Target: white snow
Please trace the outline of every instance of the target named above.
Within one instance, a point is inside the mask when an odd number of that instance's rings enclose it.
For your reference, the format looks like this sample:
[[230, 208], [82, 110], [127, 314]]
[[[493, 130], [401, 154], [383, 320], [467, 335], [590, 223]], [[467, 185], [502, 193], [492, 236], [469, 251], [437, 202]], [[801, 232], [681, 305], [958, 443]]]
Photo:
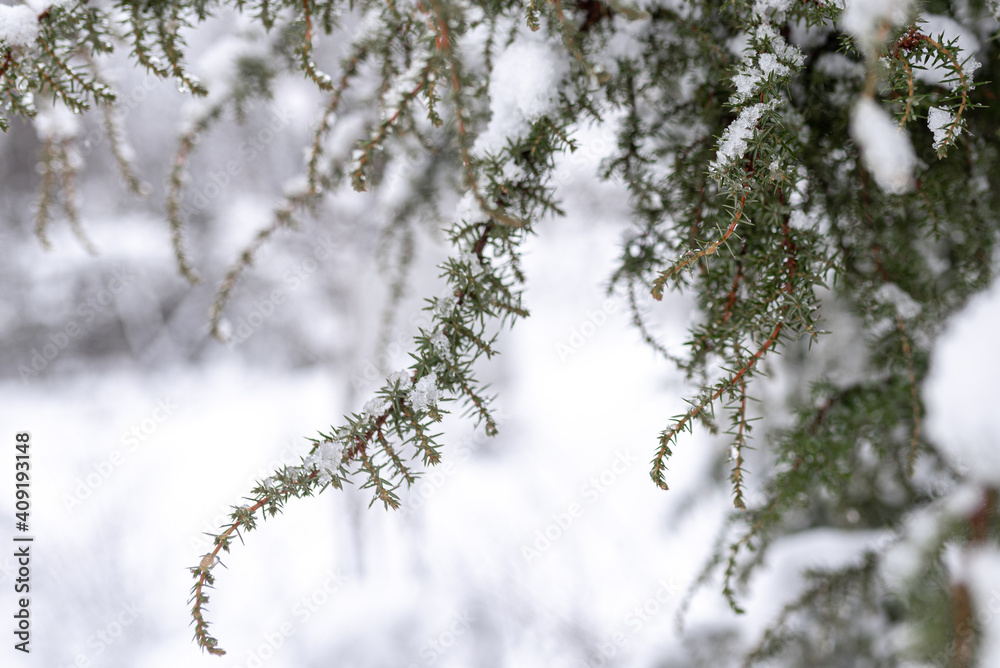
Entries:
[[303, 459], [303, 465], [307, 470], [315, 466], [318, 472], [318, 478], [322, 484], [328, 483], [337, 471], [343, 459], [343, 446], [340, 442], [328, 441], [322, 441], [314, 452]]
[[863, 64], [848, 58], [843, 54], [839, 53], [823, 53], [816, 60], [814, 65], [815, 69], [826, 76], [847, 79], [862, 79], [865, 75], [865, 69]]
[[80, 117], [60, 102], [53, 102], [49, 104], [38, 104], [37, 113], [32, 122], [40, 139], [65, 139], [77, 136], [80, 131]]
[[370, 418], [375, 418], [381, 416], [390, 407], [390, 402], [383, 397], [374, 397], [366, 402], [362, 410], [362, 414]]
[[910, 18], [913, 8], [913, 0], [845, 0], [845, 7], [841, 19], [841, 25], [844, 30], [854, 36], [863, 50], [868, 51], [877, 48], [884, 38], [885, 28], [905, 25]]
[[496, 58], [489, 86], [491, 118], [488, 128], [477, 139], [473, 148], [476, 153], [495, 153], [505, 148], [508, 139], [522, 136], [536, 120], [553, 111], [558, 99], [559, 84], [569, 69], [568, 58], [551, 44], [536, 36], [522, 34]]
[[782, 537], [771, 546], [765, 560], [764, 569], [755, 576], [750, 587], [750, 595], [746, 603], [746, 628], [751, 636], [760, 635], [772, 624], [783, 608], [801, 595], [808, 582], [803, 574], [807, 569], [834, 570], [861, 563], [866, 553], [886, 535], [886, 531], [856, 531], [827, 528], [817, 528]]
[[[201, 74], [200, 78], [189, 72], [189, 77], [194, 81], [203, 83], [208, 90], [208, 96], [200, 98], [190, 97], [185, 101], [184, 112], [186, 124], [195, 123], [216, 104], [227, 98], [233, 87], [238, 81], [240, 60], [255, 58], [265, 60], [268, 56], [266, 45], [255, 31], [245, 31], [239, 35], [229, 35], [219, 40], [198, 60], [196, 70]], [[190, 125], [182, 129], [187, 130]]]
[[440, 332], [436, 332], [431, 338], [431, 343], [435, 351], [443, 358], [448, 359], [450, 356], [450, 345], [448, 339]]
[[388, 375], [387, 380], [387, 384], [390, 386], [398, 385], [400, 390], [405, 391], [409, 389], [412, 385], [412, 381], [410, 373], [406, 370], [399, 370]]
[[68, 0], [25, 0], [25, 3], [37, 16], [52, 8], [66, 4]]
[[775, 19], [780, 19], [792, 4], [792, 0], [756, 0], [753, 10], [755, 15], [759, 17], [764, 17], [769, 14], [773, 15]]
[[976, 622], [979, 626], [979, 635], [980, 641], [978, 665], [982, 668], [993, 668], [1000, 665], [1000, 550], [992, 546], [972, 550], [968, 553], [967, 582], [973, 601]]
[[414, 409], [419, 410], [425, 410], [436, 403], [439, 399], [441, 395], [441, 391], [437, 384], [437, 376], [436, 372], [431, 372], [419, 380], [410, 390], [409, 397]]
[[753, 137], [755, 128], [763, 112], [769, 108], [768, 104], [759, 103], [743, 108], [740, 112], [739, 116], [726, 128], [721, 139], [716, 159], [709, 168], [714, 171], [723, 169], [734, 160], [738, 160], [747, 150], [749, 140]]
[[953, 144], [959, 133], [955, 131], [953, 136], [949, 139], [949, 134], [951, 126], [955, 120], [955, 116], [948, 110], [936, 107], [931, 107], [928, 112], [927, 120], [928, 126], [933, 134], [933, 147], [936, 151], [946, 145]]
[[[936, 41], [942, 39], [944, 43], [956, 40], [960, 53], [953, 54], [959, 64], [968, 59], [963, 68], [963, 74], [970, 82], [976, 70], [980, 67], [980, 63], [971, 57], [980, 51], [980, 42], [972, 32], [950, 17], [933, 14], [927, 14], [922, 17], [921, 32], [931, 37]], [[920, 66], [913, 69], [915, 78], [931, 86], [946, 86], [955, 91], [961, 84], [953, 67], [950, 62], [935, 65], [933, 59], [929, 58], [915, 64]], [[956, 79], [946, 83], [946, 79]]]
[[952, 317], [932, 353], [930, 370], [923, 387], [923, 396], [927, 411], [926, 425], [928, 436], [944, 456], [971, 479], [987, 485], [1000, 486], [1000, 413], [997, 409], [997, 379], [1000, 375], [1000, 350], [992, 342], [1000, 328], [1000, 283], [995, 283], [989, 290], [974, 297], [965, 308]]
[[39, 32], [37, 17], [36, 13], [29, 7], [22, 5], [14, 6], [0, 5], [0, 42], [13, 47], [20, 47], [27, 46], [34, 42]]
[[921, 305], [895, 283], [884, 283], [875, 292], [875, 299], [880, 303], [892, 305], [903, 319], [910, 319], [917, 316], [922, 310]]
[[801, 66], [804, 61], [804, 56], [798, 47], [788, 43], [774, 27], [770, 24], [765, 23], [758, 26], [754, 33], [754, 38], [758, 44], [769, 44], [775, 55], [782, 61], [796, 67]]
[[773, 76], [778, 77], [787, 76], [791, 71], [789, 67], [780, 62], [774, 53], [761, 53], [756, 66], [751, 63], [741, 69], [739, 73], [732, 78], [737, 88], [737, 93], [734, 97], [736, 102], [743, 102], [753, 95], [761, 84]]
[[390, 120], [397, 116], [406, 96], [410, 95], [418, 84], [429, 60], [430, 53], [425, 51], [420, 53], [414, 58], [409, 67], [392, 85], [385, 95], [384, 108], [384, 120]]
[[916, 159], [909, 137], [875, 101], [867, 97], [862, 97], [852, 111], [851, 124], [851, 134], [859, 146], [865, 167], [870, 171], [880, 187], [888, 193], [901, 194], [911, 189], [913, 180], [912, 174]]

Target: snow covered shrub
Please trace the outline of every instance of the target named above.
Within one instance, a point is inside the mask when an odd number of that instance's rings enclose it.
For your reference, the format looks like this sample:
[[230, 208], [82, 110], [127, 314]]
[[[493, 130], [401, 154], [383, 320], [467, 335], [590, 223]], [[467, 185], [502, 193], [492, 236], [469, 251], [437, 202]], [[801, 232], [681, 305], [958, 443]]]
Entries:
[[[435, 424], [451, 401], [468, 408], [489, 434], [497, 430], [490, 397], [473, 373], [477, 360], [495, 355], [498, 331], [526, 315], [520, 246], [542, 220], [561, 211], [553, 169], [560, 156], [577, 150], [574, 132], [590, 123], [615, 129], [618, 142], [601, 175], [627, 184], [632, 214], [610, 290], [625, 297], [642, 337], [697, 385], [688, 411], [666, 423], [652, 458], [652, 482], [667, 490], [669, 456], [694, 426], [725, 432], [734, 514], [700, 585], [721, 574], [721, 589], [735, 612], [754, 571], [777, 541], [808, 529], [828, 527], [833, 536], [862, 535], [860, 558], [837, 570], [805, 573], [800, 596], [784, 609], [744, 665], [778, 656], [786, 665], [832, 665], [835, 656], [853, 656], [863, 665], [970, 665], [978, 648], [996, 653], [979, 582], [996, 580], [996, 474], [977, 472], [980, 457], [993, 463], [997, 432], [970, 430], [967, 443], [948, 441], [953, 383], [930, 389], [934, 442], [948, 443], [942, 458], [928, 440], [921, 391], [944, 320], [992, 280], [1000, 198], [1000, 119], [997, 114], [996, 4], [974, 0], [601, 0], [504, 2], [491, 0], [277, 1], [139, 0], [32, 2], [0, 8], [0, 126], [6, 131], [13, 115], [32, 120], [42, 142], [37, 235], [42, 244], [58, 201], [84, 244], [88, 243], [75, 211], [80, 114], [103, 113], [109, 147], [129, 187], [142, 191], [120, 123], [121, 98], [101, 74], [110, 53], [124, 48], [137, 66], [190, 94], [168, 183], [165, 212], [180, 273], [194, 283], [199, 275], [186, 249], [192, 209], [183, 204], [188, 159], [210, 128], [274, 96], [280, 80], [305, 77], [322, 97], [299, 179], [289, 184], [271, 219], [227, 272], [210, 315], [213, 334], [230, 337], [225, 305], [264, 244], [305, 215], [321, 216], [332, 192], [396, 187], [414, 212], [452, 190], [463, 197], [449, 231], [454, 253], [441, 267], [448, 288], [428, 297], [427, 324], [416, 338], [413, 365], [393, 372], [361, 411], [319, 435], [309, 457], [260, 481], [192, 573], [195, 639], [206, 651], [223, 654], [203, 617], [214, 569], [238, 532], [283, 509], [285, 502], [358, 480], [387, 509], [399, 505], [396, 490], [441, 460]], [[643, 315], [670, 289], [695, 294], [701, 312], [683, 352], [668, 350], [651, 333]], [[753, 434], [752, 391], [766, 364], [795, 374], [801, 390], [789, 405], [792, 417]], [[238, 12], [237, 29], [194, 67], [185, 60], [185, 37], [213, 15]], [[365, 139], [346, 147], [334, 131], [345, 108], [367, 110]], [[322, 57], [316, 43], [333, 38], [345, 44], [339, 65]]]

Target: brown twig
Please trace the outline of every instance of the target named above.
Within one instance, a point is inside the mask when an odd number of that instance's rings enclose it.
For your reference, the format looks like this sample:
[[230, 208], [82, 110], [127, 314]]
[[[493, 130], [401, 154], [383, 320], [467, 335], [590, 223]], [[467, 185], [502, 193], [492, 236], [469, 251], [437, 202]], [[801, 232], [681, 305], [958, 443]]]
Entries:
[[721, 237], [702, 249], [688, 252], [685, 257], [675, 263], [661, 274], [653, 283], [652, 294], [655, 299], [661, 300], [666, 282], [686, 267], [704, 257], [714, 254], [720, 246], [726, 242], [735, 231], [743, 215], [748, 194], [745, 188], [743, 193], [738, 203], [732, 219], [728, 227]]
[[656, 484], [663, 489], [669, 489], [663, 479], [666, 457], [670, 455], [670, 444], [677, 435], [685, 428], [687, 424], [718, 399], [723, 393], [737, 385], [755, 366], [770, 348], [777, 342], [784, 325], [784, 321], [779, 321], [775, 326], [771, 334], [763, 344], [751, 357], [749, 361], [734, 374], [719, 385], [715, 391], [702, 400], [677, 421], [669, 430], [665, 430], [659, 438], [660, 446], [654, 459], [651, 476]]

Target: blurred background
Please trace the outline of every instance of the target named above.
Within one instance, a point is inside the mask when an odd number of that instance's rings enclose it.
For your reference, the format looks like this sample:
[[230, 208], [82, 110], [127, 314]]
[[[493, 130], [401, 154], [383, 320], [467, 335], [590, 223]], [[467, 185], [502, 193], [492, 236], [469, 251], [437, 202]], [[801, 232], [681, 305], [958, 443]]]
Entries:
[[[366, 667], [457, 666], [729, 666], [796, 592], [788, 577], [803, 563], [834, 566], [858, 551], [841, 540], [826, 550], [779, 547], [745, 600], [749, 615], [738, 619], [719, 596], [718, 572], [691, 598], [683, 636], [676, 617], [732, 512], [725, 441], [699, 430], [683, 438], [670, 463], [669, 492], [658, 491], [647, 474], [658, 436], [692, 388], [642, 343], [622, 295], [606, 293], [629, 215], [624, 188], [595, 178], [598, 162], [613, 147], [614, 125], [577, 128], [581, 148], [556, 171], [566, 216], [543, 221], [525, 248], [529, 317], [501, 337], [501, 355], [479, 369], [496, 393], [501, 434], [489, 439], [458, 414], [445, 417], [443, 462], [403, 495], [403, 510], [388, 513], [355, 487], [289, 503], [285, 514], [264, 522], [224, 559], [208, 616], [227, 656], [207, 657], [194, 645], [188, 616], [192, 568], [210, 548], [209, 539], [258, 480], [308, 452], [308, 438], [360, 409], [390, 371], [406, 366], [425, 299], [443, 290], [436, 266], [448, 253], [446, 234], [458, 197], [408, 213], [390, 177], [370, 194], [340, 190], [300, 230], [279, 233], [261, 252], [225, 311], [236, 341], [222, 345], [208, 335], [208, 310], [224, 273], [259, 229], [269, 224], [285, 183], [299, 174], [318, 99], [304, 80], [278, 80], [275, 101], [250, 107], [242, 125], [229, 117], [212, 129], [192, 155], [185, 202], [195, 211], [185, 234], [202, 285], [192, 288], [177, 272], [164, 213], [165, 183], [189, 100], [169, 83], [150, 79], [116, 59], [104, 71], [123, 97], [125, 129], [149, 197], [129, 195], [116, 169], [98, 118], [84, 120], [77, 131], [81, 223], [98, 252], [91, 256], [59, 215], [48, 229], [53, 247], [46, 252], [33, 235], [39, 141], [34, 127], [17, 121], [0, 143], [0, 413], [6, 442], [23, 430], [32, 436], [32, 656], [25, 657], [5, 643], [3, 665], [71, 666]], [[695, 312], [687, 298], [671, 293], [660, 303], [641, 296], [655, 335], [678, 354]], [[347, 145], [363, 135], [370, 110], [347, 105], [331, 141]], [[190, 61], [195, 64], [229, 28], [223, 18], [190, 37]], [[12, 454], [0, 486], [3, 535], [13, 523]], [[779, 375], [757, 391], [762, 413], [794, 389]], [[16, 566], [8, 549], [0, 559], [0, 589], [7, 614]], [[227, 181], [219, 176], [236, 156], [241, 172]], [[404, 281], [396, 272], [403, 257], [413, 257]], [[233, 148], [255, 140], [261, 149], [241, 154]], [[334, 60], [340, 45], [321, 45]]]

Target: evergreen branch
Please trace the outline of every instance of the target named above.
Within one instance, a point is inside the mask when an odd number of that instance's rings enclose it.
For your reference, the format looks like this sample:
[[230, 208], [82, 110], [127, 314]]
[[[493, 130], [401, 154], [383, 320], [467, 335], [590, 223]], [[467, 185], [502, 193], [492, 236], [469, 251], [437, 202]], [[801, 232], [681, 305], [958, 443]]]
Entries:
[[77, 113], [81, 113], [89, 108], [86, 102], [78, 99], [74, 94], [72, 90], [64, 86], [60, 80], [55, 78], [38, 63], [35, 63], [35, 69], [36, 75], [45, 85], [41, 88], [47, 87], [54, 95], [58, 99], [68, 108]]
[[912, 114], [915, 101], [915, 78], [910, 64], [903, 58], [901, 62], [906, 72], [906, 76], [908, 91], [903, 115], [898, 124], [901, 128], [905, 126]]
[[380, 467], [375, 465], [367, 453], [363, 452], [360, 456], [362, 469], [368, 474], [368, 479], [362, 488], [370, 487], [374, 489], [375, 493], [373, 498], [369, 505], [373, 505], [377, 501], [381, 501], [386, 508], [394, 510], [398, 509], [400, 502], [398, 497], [391, 487], [386, 486], [387, 481], [381, 477], [380, 471]]
[[739, 405], [735, 418], [737, 425], [737, 431], [733, 448], [735, 450], [734, 465], [730, 475], [730, 480], [733, 484], [734, 496], [734, 505], [739, 510], [747, 510], [743, 497], [743, 472], [743, 449], [747, 447], [746, 434], [750, 431], [746, 416], [747, 402], [746, 383], [744, 378], [740, 378], [738, 391]]
[[[168, 62], [170, 73], [179, 82], [182, 92], [187, 92], [196, 97], [204, 97], [208, 95], [208, 91], [198, 80], [187, 73], [181, 62], [183, 55], [178, 47], [180, 39], [176, 32], [172, 33], [168, 31], [165, 20], [161, 19], [157, 23], [157, 29], [159, 36], [159, 43]], [[172, 18], [174, 29], [184, 22], [175, 14]]]
[[913, 427], [908, 458], [908, 472], [912, 477], [920, 439], [921, 425], [921, 405], [919, 395], [919, 386], [916, 375], [910, 343], [905, 331], [902, 315], [897, 312], [897, 327], [900, 335], [904, 357], [907, 365], [908, 378], [910, 386], [910, 393], [913, 415]]
[[487, 406], [487, 400], [476, 393], [465, 379], [461, 379], [460, 383], [462, 392], [472, 403], [479, 417], [479, 420], [485, 424], [485, 431], [488, 436], [496, 435], [497, 431], [497, 426], [495, 420], [492, 415]]
[[535, 0], [528, 0], [528, 4], [525, 10], [526, 14], [526, 23], [532, 32], [537, 32], [540, 28], [539, 11], [535, 3]]
[[323, 154], [322, 143], [328, 134], [332, 126], [332, 120], [340, 105], [344, 93], [347, 89], [352, 78], [357, 75], [358, 69], [369, 53], [369, 47], [364, 41], [355, 46], [354, 54], [346, 61], [339, 84], [333, 92], [324, 110], [314, 134], [307, 163], [307, 183], [310, 194], [318, 194], [320, 190], [319, 162]]
[[199, 646], [211, 654], [221, 656], [227, 653], [218, 646], [218, 640], [210, 635], [208, 631], [209, 625], [203, 616], [209, 601], [206, 589], [211, 588], [214, 583], [213, 569], [221, 562], [219, 555], [222, 550], [228, 552], [232, 535], [238, 531], [240, 527], [251, 528], [254, 524], [253, 514], [262, 509], [274, 516], [278, 509], [289, 497], [302, 495], [296, 485], [308, 485], [317, 478], [318, 472], [314, 471], [298, 482], [288, 482], [271, 494], [263, 495], [256, 499], [252, 505], [235, 509], [232, 522], [218, 535], [213, 537], [214, 548], [203, 556], [198, 566], [190, 569], [195, 579], [191, 598], [188, 603], [193, 603], [191, 613], [195, 629], [194, 639]]
[[364, 192], [367, 187], [367, 182], [364, 172], [366, 167], [372, 160], [374, 152], [380, 148], [391, 130], [406, 109], [406, 105], [414, 99], [420, 91], [424, 89], [432, 70], [432, 62], [429, 58], [421, 73], [421, 77], [414, 87], [403, 94], [389, 116], [382, 120], [371, 134], [370, 138], [361, 144], [360, 148], [355, 150], [352, 159], [350, 169], [354, 189], [359, 192]]
[[[371, 410], [366, 405], [365, 417], [347, 419], [348, 424], [316, 442], [302, 466], [280, 472], [260, 483], [255, 489], [251, 504], [234, 510], [232, 523], [214, 538], [216, 547], [192, 571], [196, 579], [193, 595], [192, 617], [196, 627], [196, 643], [213, 654], [221, 653], [217, 640], [209, 634], [204, 612], [208, 599], [205, 589], [213, 583], [211, 574], [220, 550], [228, 549], [231, 536], [239, 529], [254, 529], [256, 511], [274, 516], [289, 498], [310, 495], [330, 485], [339, 488], [349, 477], [347, 466], [352, 462], [359, 464], [356, 473], [366, 478], [361, 487], [374, 490], [372, 502], [381, 501], [387, 510], [398, 507], [400, 501], [394, 490], [401, 483], [411, 484], [416, 478], [386, 435], [397, 432], [401, 443], [414, 424], [422, 425], [415, 429], [415, 449], [427, 463], [436, 463], [440, 457], [420, 421], [441, 419], [433, 404], [462, 396], [479, 412], [489, 434], [496, 434], [496, 425], [483, 397], [476, 391], [470, 372], [473, 363], [484, 352], [467, 337], [461, 339], [470, 342], [456, 348], [455, 354], [463, 359], [463, 364], [445, 362], [435, 351], [430, 336], [425, 336], [421, 345], [426, 355], [415, 364], [405, 378], [394, 373]], [[482, 342], [482, 334], [471, 330], [471, 323], [482, 319], [474, 301], [439, 300], [431, 304], [435, 322], [434, 332], [463, 328]], [[506, 254], [507, 264], [490, 265], [495, 282], [486, 284], [501, 292], [510, 290], [502, 267], [512, 265], [516, 256], [512, 229], [497, 227], [495, 231], [504, 235], [495, 241], [499, 250], [490, 257], [499, 264], [501, 248]], [[382, 465], [374, 458], [377, 453], [384, 454], [395, 473], [383, 478]], [[453, 282], [468, 280], [468, 276], [452, 271], [444, 273]], [[330, 448], [340, 448], [332, 458], [326, 451]], [[418, 406], [414, 403], [418, 399], [428, 405]], [[455, 242], [462, 241], [462, 236], [456, 235]]]
[[51, 218], [50, 208], [55, 197], [55, 190], [57, 182], [57, 175], [54, 163], [58, 158], [57, 139], [52, 135], [44, 137], [41, 152], [41, 184], [39, 188], [39, 201], [37, 207], [35, 225], [35, 236], [45, 250], [51, 250], [51, 242], [48, 237], [47, 229]]
[[228, 339], [228, 335], [221, 331], [221, 327], [223, 312], [230, 299], [232, 291], [245, 270], [252, 266], [254, 258], [262, 246], [278, 231], [292, 226], [292, 219], [290, 213], [286, 215], [276, 215], [272, 223], [258, 231], [248, 245], [244, 248], [236, 262], [231, 265], [217, 291], [209, 313], [209, 326], [211, 335], [219, 341], [225, 343]]
[[[771, 500], [766, 508], [758, 512], [758, 516], [749, 529], [740, 539], [730, 545], [726, 568], [723, 577], [722, 593], [733, 612], [737, 614], [744, 614], [744, 610], [739, 605], [736, 600], [736, 592], [733, 586], [733, 579], [736, 575], [737, 559], [741, 549], [762, 533], [765, 528], [775, 520], [775, 513], [781, 500], [780, 495]], [[793, 465], [792, 472], [797, 471], [801, 465], [803, 460], [799, 456]]]
[[71, 140], [65, 137], [58, 144], [59, 159], [60, 168], [58, 172], [63, 199], [64, 209], [73, 232], [82, 247], [92, 256], [98, 254], [97, 250], [87, 236], [82, 227], [77, 204], [76, 177], [76, 169], [68, 152]]
[[326, 106], [315, 131], [308, 156], [306, 173], [307, 185], [305, 192], [285, 196], [285, 202], [276, 210], [273, 222], [259, 231], [228, 270], [214, 298], [209, 317], [210, 333], [218, 340], [224, 342], [227, 337], [221, 330], [222, 315], [233, 290], [244, 272], [253, 264], [253, 260], [260, 249], [279, 229], [289, 229], [295, 226], [293, 217], [296, 210], [312, 203], [323, 191], [319, 171], [319, 162], [323, 154], [321, 145], [332, 126], [332, 120], [349, 85], [350, 79], [356, 75], [358, 67], [368, 53], [368, 46], [362, 42], [356, 46], [354, 53], [347, 61], [340, 81]]
[[129, 191], [138, 197], [144, 197], [149, 194], [149, 189], [140, 179], [131, 160], [127, 155], [131, 150], [126, 140], [120, 119], [115, 115], [116, 111], [113, 106], [103, 105], [102, 110], [104, 125], [109, 144], [109, 148], [112, 155]]
[[323, 92], [328, 92], [333, 90], [333, 84], [330, 76], [318, 70], [315, 63], [312, 58], [313, 52], [313, 30], [310, 6], [310, 0], [302, 0], [303, 13], [305, 24], [305, 34], [301, 49], [302, 64], [304, 71], [309, 79]]
[[[440, 463], [440, 454], [435, 448], [432, 442], [425, 432], [423, 426], [410, 409], [405, 405], [401, 408], [409, 421], [410, 427], [412, 427], [417, 444], [417, 448], [423, 457], [423, 464], [426, 466], [432, 466]], [[402, 436], [402, 431], [400, 428], [400, 436]]]
[[[902, 352], [906, 363], [913, 417], [913, 427], [907, 460], [907, 467], [908, 475], [912, 476], [919, 445], [921, 426], [921, 404], [919, 396], [919, 386], [909, 339], [906, 334], [904, 320], [897, 306], [895, 313], [897, 328], [901, 341]], [[882, 259], [882, 251], [880, 246], [876, 244], [872, 248], [876, 269], [884, 285], [890, 284], [890, 278]]]
[[463, 168], [465, 187], [471, 192], [481, 211], [493, 221], [501, 225], [514, 228], [523, 228], [528, 222], [509, 214], [500, 206], [491, 206], [481, 193], [475, 170], [475, 165], [471, 152], [471, 142], [466, 126], [468, 112], [462, 98], [463, 91], [460, 62], [454, 52], [449, 24], [449, 15], [441, 0], [428, 0], [432, 10], [427, 10], [422, 1], [417, 6], [430, 17], [436, 33], [435, 47], [443, 56], [448, 66], [451, 81], [457, 133], [461, 161]]
[[199, 135], [209, 127], [211, 123], [220, 118], [224, 108], [224, 101], [218, 101], [202, 113], [199, 117], [193, 121], [187, 131], [181, 135], [169, 178], [169, 187], [166, 205], [166, 210], [171, 232], [171, 241], [178, 268], [181, 274], [193, 285], [200, 283], [200, 278], [193, 269], [184, 248], [183, 233], [186, 215], [182, 212], [181, 203], [185, 180], [186, 166], [191, 153], [197, 142]]
[[682, 258], [676, 261], [655, 280], [651, 292], [652, 296], [659, 301], [662, 297], [665, 284], [686, 267], [703, 258], [714, 254], [720, 246], [726, 242], [735, 231], [744, 213], [748, 193], [745, 188], [736, 206], [730, 223], [728, 227], [719, 239], [713, 241], [705, 247], [696, 251], [690, 251]]
[[946, 140], [942, 146], [952, 143], [960, 130], [964, 112], [968, 104], [968, 96], [970, 89], [970, 84], [961, 65], [951, 51], [929, 36], [916, 32], [913, 37], [927, 43], [933, 48], [943, 54], [950, 62], [954, 71], [959, 78], [961, 87], [961, 101], [952, 121], [949, 125]]
[[[115, 97], [108, 87], [96, 79], [88, 81], [81, 77], [74, 68], [69, 65], [65, 60], [56, 54], [50, 39], [54, 39], [47, 30], [42, 32], [37, 41], [52, 63], [83, 91], [90, 94], [95, 101], [106, 104], [111, 104], [115, 101]], [[61, 86], [55, 87], [54, 80], [45, 75], [54, 91], [58, 92], [65, 103], [64, 95], [68, 96], [74, 100], [66, 106], [72, 109], [86, 109], [89, 107], [84, 103], [78, 102], [73, 94], [72, 88], [66, 89]]]
[[659, 447], [652, 463], [651, 478], [661, 489], [668, 490], [664, 476], [666, 459], [673, 453], [669, 446], [684, 429], [690, 430], [690, 422], [722, 396], [725, 392], [730, 391], [741, 382], [753, 369], [757, 363], [778, 340], [784, 325], [784, 321], [779, 321], [763, 344], [751, 357], [748, 362], [741, 367], [731, 376], [717, 385], [714, 391], [704, 396], [694, 404], [692, 408], [679, 418], [672, 427], [661, 433], [659, 440]]
[[390, 460], [393, 466], [402, 477], [407, 486], [411, 486], [416, 480], [410, 468], [405, 465], [393, 447], [384, 437], [380, 431], [378, 437], [379, 444]]
[[13, 58], [13, 54], [12, 49], [8, 47], [5, 49], [5, 53], [2, 64], [0, 62], [0, 77], [5, 76], [11, 64], [15, 63]]
[[145, 21], [141, 15], [138, 3], [127, 3], [129, 14], [130, 33], [134, 38], [132, 44], [132, 53], [140, 65], [150, 72], [161, 78], [165, 79], [171, 76], [170, 69], [162, 66], [158, 58], [152, 55], [145, 43], [146, 33]]
[[144, 198], [148, 193], [148, 189], [142, 182], [136, 173], [135, 168], [127, 154], [132, 152], [128, 145], [117, 109], [113, 103], [117, 96], [107, 81], [103, 79], [96, 60], [92, 54], [83, 54], [92, 71], [95, 81], [110, 91], [113, 101], [100, 105], [105, 133], [109, 143], [109, 148], [128, 189], [133, 194]]
[[[608, 74], [592, 66], [582, 51], [576, 39], [577, 34], [581, 31], [567, 20], [563, 9], [562, 0], [545, 0], [553, 6], [564, 44], [567, 50], [592, 78], [601, 83], [605, 83], [610, 78]], [[644, 18], [648, 18], [647, 14]]]
[[676, 364], [681, 368], [684, 364], [683, 360], [669, 353], [665, 346], [653, 336], [648, 327], [639, 308], [636, 293], [636, 283], [638, 279], [634, 276], [630, 276], [626, 286], [629, 308], [632, 315], [632, 322], [640, 334], [644, 342], [665, 359]]

